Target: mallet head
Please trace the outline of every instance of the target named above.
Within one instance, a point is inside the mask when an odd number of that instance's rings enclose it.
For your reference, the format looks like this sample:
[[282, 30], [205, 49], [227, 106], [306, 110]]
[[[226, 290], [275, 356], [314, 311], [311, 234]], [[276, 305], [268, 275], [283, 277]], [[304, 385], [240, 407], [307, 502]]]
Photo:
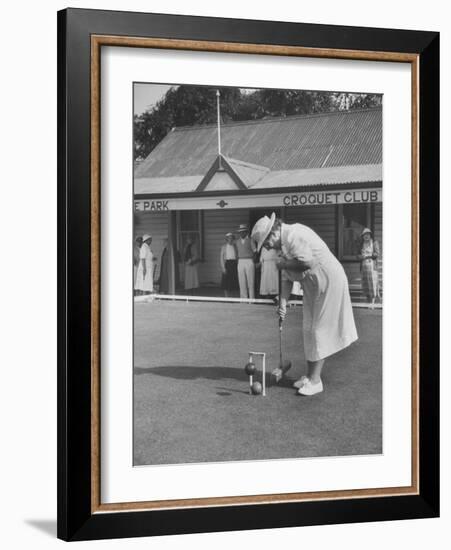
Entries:
[[279, 363], [279, 367], [273, 370], [271, 374], [275, 383], [278, 384], [282, 379], [284, 375], [291, 367], [291, 361], [285, 360], [283, 360], [283, 361]]
[[285, 374], [291, 367], [292, 366], [291, 361], [287, 360], [284, 360], [280, 362], [279, 367], [282, 371]]

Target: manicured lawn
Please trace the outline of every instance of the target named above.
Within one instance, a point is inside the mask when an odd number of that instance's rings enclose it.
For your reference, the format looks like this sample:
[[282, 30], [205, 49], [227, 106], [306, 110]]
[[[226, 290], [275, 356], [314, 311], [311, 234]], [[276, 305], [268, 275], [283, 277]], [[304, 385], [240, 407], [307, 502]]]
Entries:
[[328, 360], [323, 375], [325, 392], [312, 397], [299, 397], [290, 385], [306, 371], [302, 343], [302, 307], [290, 308], [284, 326], [284, 357], [292, 360], [293, 366], [285, 383], [267, 388], [267, 397], [248, 395], [248, 378], [244, 372], [249, 350], [267, 352], [267, 371], [277, 366], [279, 359], [277, 319], [274, 306], [262, 305], [155, 301], [154, 303], [135, 303], [134, 392], [134, 465], [163, 464], [325, 456], [362, 455], [382, 452], [382, 311], [354, 310], [360, 340]]

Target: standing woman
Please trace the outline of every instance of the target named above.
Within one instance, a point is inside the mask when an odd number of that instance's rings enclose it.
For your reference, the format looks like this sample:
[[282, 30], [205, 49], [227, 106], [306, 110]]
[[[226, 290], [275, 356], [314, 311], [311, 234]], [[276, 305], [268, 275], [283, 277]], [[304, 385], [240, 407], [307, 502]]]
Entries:
[[133, 265], [134, 269], [133, 288], [135, 288], [135, 286], [137, 275], [138, 268], [140, 261], [140, 249], [142, 245], [142, 238], [143, 237], [139, 236], [135, 238], [135, 239], [133, 251]]
[[262, 246], [280, 251], [282, 256], [277, 265], [282, 272], [282, 281], [281, 296], [278, 312], [280, 320], [285, 319], [287, 303], [294, 281], [300, 281], [303, 289], [303, 331], [304, 351], [307, 362], [307, 375], [294, 382], [299, 394], [309, 396], [322, 392], [323, 386], [321, 375], [325, 359], [348, 346], [357, 339], [357, 335], [350, 298], [347, 278], [342, 266], [329, 249], [325, 242], [310, 228], [301, 224], [285, 224], [272, 213], [271, 218], [264, 216], [254, 226], [252, 236], [260, 250]]
[[191, 235], [189, 235], [186, 244], [184, 248], [183, 256], [185, 269], [184, 276], [184, 284], [185, 290], [199, 288], [198, 268], [199, 256], [197, 248], [193, 238]]
[[371, 229], [365, 228], [362, 232], [361, 236], [360, 251], [359, 255], [362, 285], [362, 291], [370, 305], [370, 309], [374, 309], [375, 299], [379, 296], [378, 277], [377, 260], [380, 254], [379, 243], [373, 239]]
[[159, 285], [158, 293], [162, 294], [167, 294], [169, 289], [169, 283], [168, 260], [168, 240], [166, 237], [163, 241], [163, 249], [161, 255], [160, 267], [160, 271], [159, 278], [157, 282]]
[[222, 279], [221, 284], [225, 297], [229, 297], [231, 293], [239, 288], [237, 268], [238, 260], [238, 253], [233, 233], [230, 232], [225, 235], [225, 244], [222, 245], [220, 252], [220, 265], [222, 273]]
[[279, 256], [276, 250], [263, 247], [260, 254], [261, 271], [260, 290], [260, 295], [274, 297], [279, 294], [279, 272], [277, 268], [277, 261], [279, 260]]
[[146, 233], [142, 238], [142, 244], [139, 253], [139, 263], [136, 276], [135, 288], [138, 292], [138, 294], [148, 294], [153, 292], [153, 254], [150, 247], [152, 241], [152, 237]]
[[[163, 248], [161, 256], [160, 269], [160, 274], [158, 282], [159, 286], [159, 294], [168, 294], [170, 289], [169, 256], [169, 247], [168, 249], [169, 241], [167, 237], [163, 241]], [[175, 288], [176, 290], [179, 286], [180, 281], [179, 272], [180, 254], [178, 250], [174, 250], [174, 269]]]

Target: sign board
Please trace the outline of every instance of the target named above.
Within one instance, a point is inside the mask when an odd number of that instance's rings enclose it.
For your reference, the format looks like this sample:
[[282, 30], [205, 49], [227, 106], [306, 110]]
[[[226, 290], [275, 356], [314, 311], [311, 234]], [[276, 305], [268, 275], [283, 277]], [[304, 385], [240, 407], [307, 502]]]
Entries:
[[157, 199], [148, 198], [134, 201], [135, 211], [140, 212], [159, 212], [179, 210], [230, 209], [235, 208], [276, 207], [318, 206], [344, 204], [373, 203], [382, 202], [382, 188], [365, 189], [343, 190], [282, 193], [274, 193], [263, 195], [238, 195], [219, 197], [206, 196], [178, 197], [173, 198], [169, 197]]

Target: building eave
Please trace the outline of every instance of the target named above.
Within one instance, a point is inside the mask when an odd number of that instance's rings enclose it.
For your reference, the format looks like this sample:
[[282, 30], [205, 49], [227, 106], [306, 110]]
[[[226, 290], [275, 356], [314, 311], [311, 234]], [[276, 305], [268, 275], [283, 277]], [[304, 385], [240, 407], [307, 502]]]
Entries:
[[374, 180], [376, 181], [354, 182], [346, 182], [335, 184], [324, 184], [290, 187], [282, 187], [267, 189], [251, 189], [236, 191], [232, 190], [228, 191], [206, 191], [200, 192], [196, 191], [188, 192], [164, 193], [138, 193], [134, 195], [134, 200], [173, 198], [180, 198], [225, 197], [249, 195], [260, 196], [277, 193], [282, 194], [286, 194], [303, 193], [311, 191], [329, 191], [333, 192], [339, 189], [347, 189], [351, 190], [356, 189], [382, 188], [382, 180]]

